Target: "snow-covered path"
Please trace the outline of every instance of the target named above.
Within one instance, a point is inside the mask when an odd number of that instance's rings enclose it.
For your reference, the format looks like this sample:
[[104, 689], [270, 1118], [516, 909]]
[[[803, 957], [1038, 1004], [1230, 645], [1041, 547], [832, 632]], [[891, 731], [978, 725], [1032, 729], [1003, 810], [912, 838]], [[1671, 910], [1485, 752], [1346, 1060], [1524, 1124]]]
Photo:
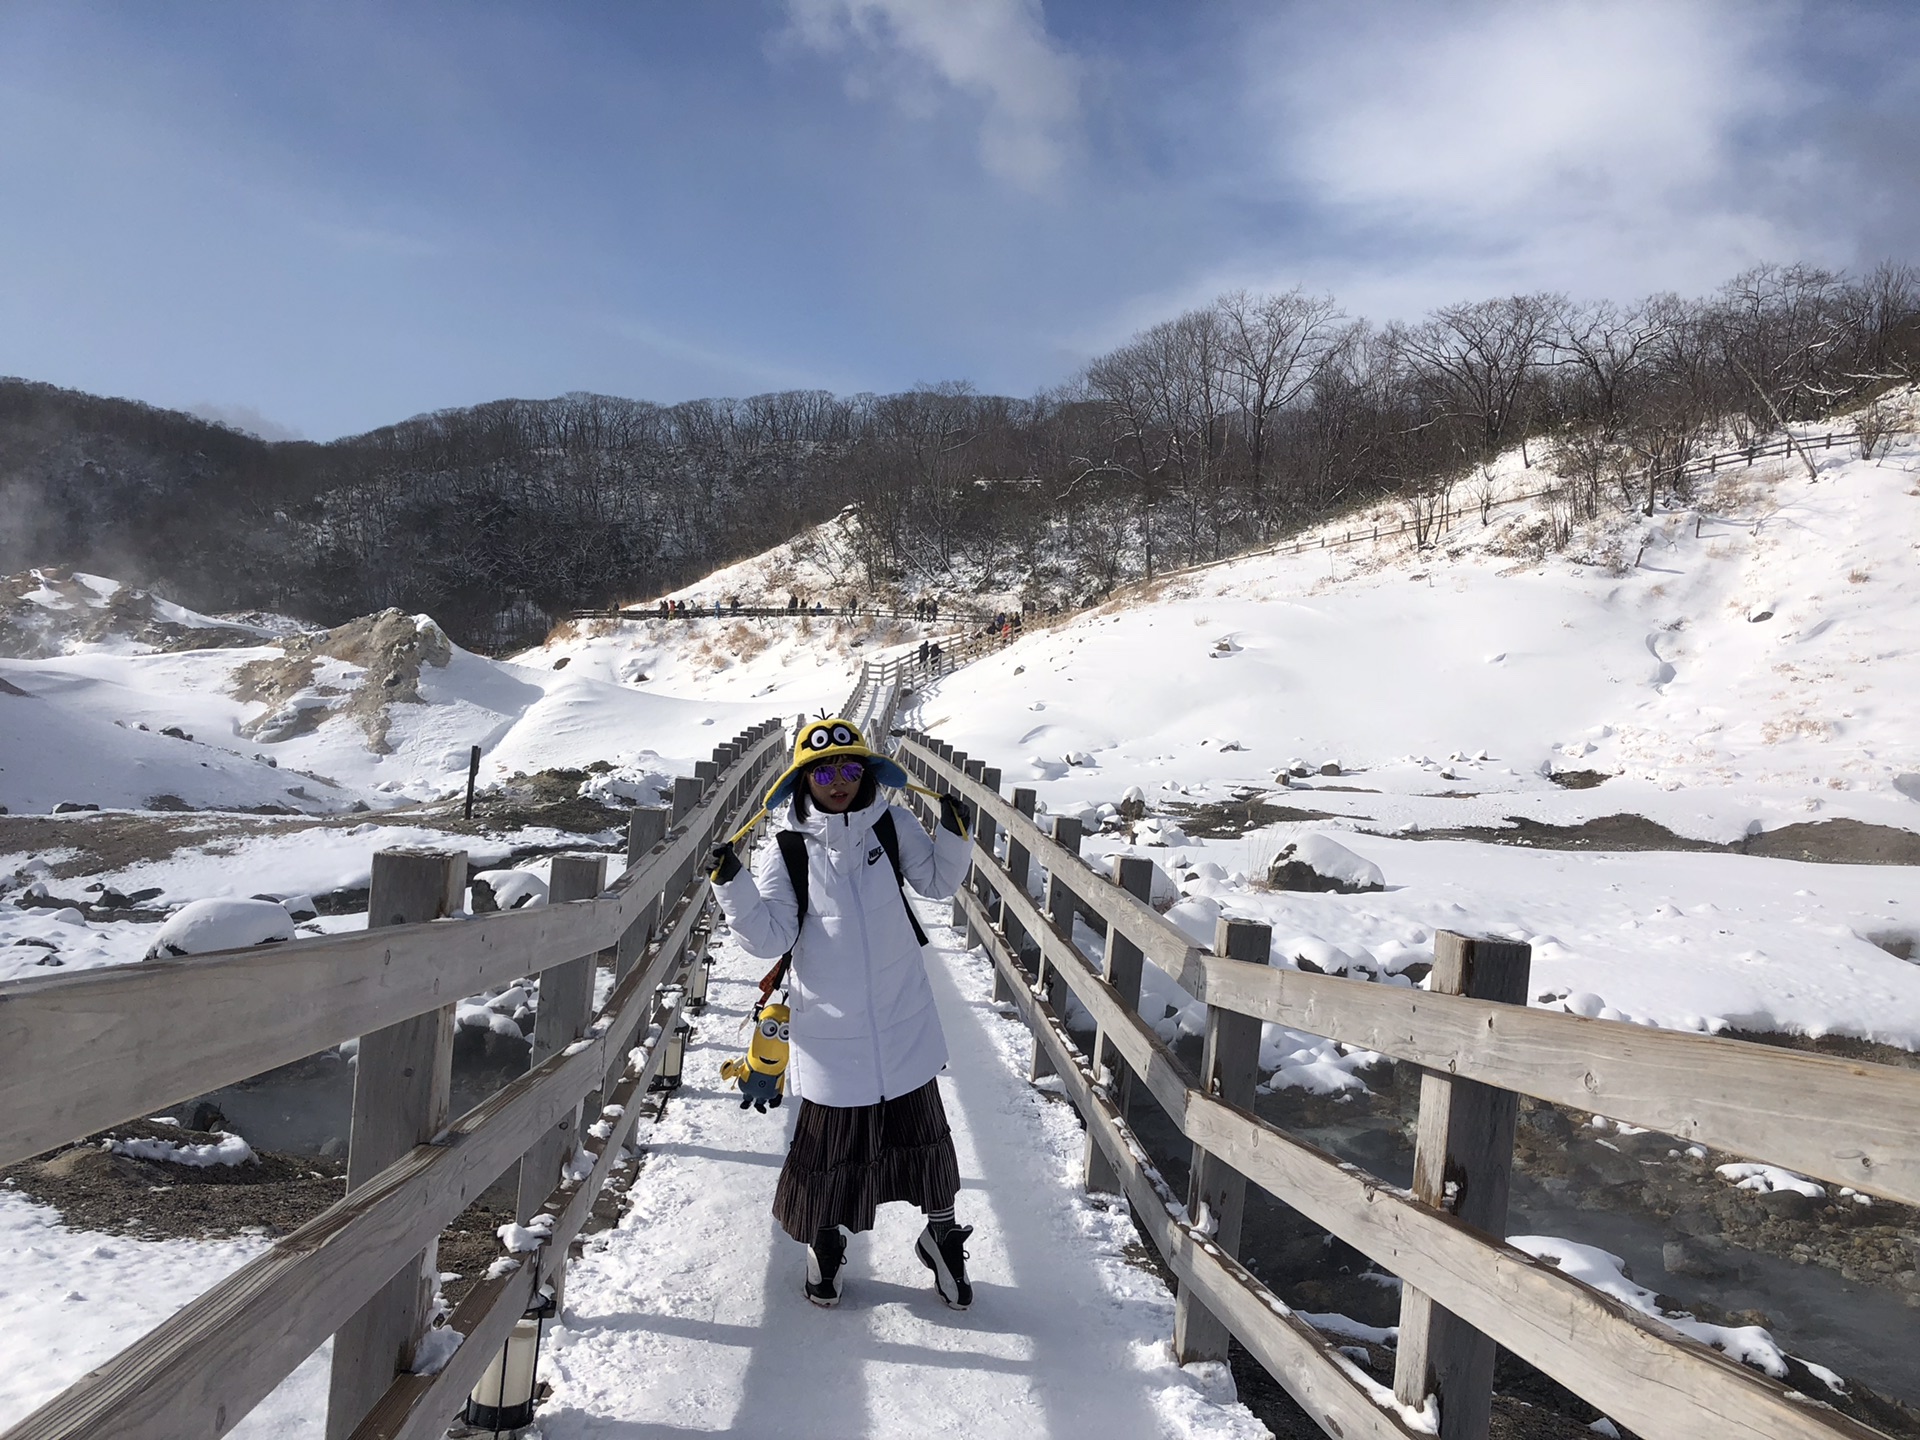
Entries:
[[772, 1221], [769, 1206], [797, 1105], [765, 1115], [743, 1110], [721, 1090], [718, 1065], [745, 1045], [741, 1026], [763, 966], [721, 937], [709, 1006], [688, 1048], [684, 1084], [657, 1125], [640, 1133], [650, 1152], [621, 1226], [595, 1238], [571, 1269], [562, 1323], [549, 1341], [547, 1372], [556, 1392], [540, 1413], [543, 1440], [639, 1440], [711, 1431], [785, 1437], [1073, 1437], [1250, 1440], [1268, 1433], [1231, 1396], [1220, 1367], [1176, 1367], [1170, 1349], [1173, 1303], [1160, 1281], [1122, 1258], [1134, 1232], [1123, 1211], [1078, 1190], [1082, 1132], [1069, 1107], [1026, 1082], [1027, 1031], [992, 1004], [990, 970], [942, 921], [947, 906], [923, 904], [935, 990], [954, 1060], [941, 1083], [964, 1177], [958, 1216], [977, 1228], [969, 1249], [976, 1300], [965, 1314], [946, 1309], [910, 1248], [922, 1220], [905, 1206], [886, 1207], [873, 1232], [853, 1240], [840, 1307], [819, 1311], [801, 1293], [803, 1253]]

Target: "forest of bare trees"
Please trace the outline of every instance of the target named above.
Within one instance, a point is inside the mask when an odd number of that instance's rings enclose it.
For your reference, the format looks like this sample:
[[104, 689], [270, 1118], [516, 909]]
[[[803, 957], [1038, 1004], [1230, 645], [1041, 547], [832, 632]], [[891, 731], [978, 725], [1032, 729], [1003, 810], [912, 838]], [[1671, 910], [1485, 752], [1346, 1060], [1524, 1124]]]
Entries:
[[76, 564], [147, 584], [200, 609], [265, 608], [328, 622], [389, 604], [433, 613], [461, 641], [491, 649], [529, 640], [566, 609], [650, 598], [855, 505], [863, 592], [1023, 588], [1037, 596], [1077, 601], [1133, 578], [1271, 542], [1321, 517], [1393, 494], [1417, 510], [1513, 446], [1579, 491], [1585, 505], [1653, 503], [1677, 465], [1718, 436], [1739, 440], [1855, 403], [1920, 372], [1920, 270], [1890, 263], [1858, 277], [1802, 265], [1756, 267], [1702, 300], [1660, 294], [1628, 305], [1538, 293], [1444, 306], [1416, 324], [1373, 325], [1307, 293], [1229, 296], [1146, 329], [1059, 388], [1026, 400], [979, 394], [959, 383], [848, 398], [809, 390], [670, 406], [585, 394], [440, 412], [330, 444], [271, 444], [182, 415], [18, 381], [0, 382], [0, 567]]

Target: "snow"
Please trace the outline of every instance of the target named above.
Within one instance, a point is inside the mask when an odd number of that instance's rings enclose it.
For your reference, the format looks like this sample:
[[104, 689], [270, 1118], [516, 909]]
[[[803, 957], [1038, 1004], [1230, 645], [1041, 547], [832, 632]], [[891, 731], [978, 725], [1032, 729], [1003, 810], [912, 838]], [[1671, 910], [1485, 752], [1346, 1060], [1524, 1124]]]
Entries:
[[[385, 739], [377, 744], [349, 705], [382, 682], [361, 666], [327, 656], [314, 657], [308, 684], [278, 702], [239, 698], [258, 669], [285, 665], [286, 652], [263, 630], [257, 647], [150, 653], [122, 635], [69, 643], [66, 653], [39, 659], [0, 659], [0, 697], [0, 801], [15, 813], [47, 812], [60, 802], [93, 803], [108, 809], [144, 809], [155, 796], [170, 795], [195, 808], [226, 809], [272, 805], [303, 812], [343, 811], [356, 801], [377, 808], [442, 797], [463, 788], [470, 746], [481, 745], [483, 785], [522, 771], [584, 766], [599, 760], [656, 774], [688, 773], [719, 737], [765, 717], [767, 706], [719, 696], [649, 693], [579, 669], [552, 669], [552, 656], [528, 665], [492, 660], [448, 644], [428, 616], [411, 619], [425, 649], [447, 651], [441, 664], [420, 663], [417, 700], [387, 702]], [[822, 674], [814, 661], [805, 665], [811, 700]], [[318, 724], [302, 723], [302, 712], [319, 712]], [[162, 735], [171, 726], [192, 739]]]
[[[0, 1368], [0, 1425], [9, 1427], [83, 1375], [144, 1335], [186, 1303], [268, 1248], [265, 1237], [245, 1236], [227, 1240], [146, 1240], [67, 1228], [56, 1211], [0, 1188], [0, 1247], [9, 1259], [0, 1270], [0, 1309], [22, 1321], [12, 1327], [11, 1362]], [[229, 1434], [251, 1440], [320, 1440], [328, 1385], [329, 1341]]]
[[162, 958], [244, 948], [294, 938], [294, 923], [284, 906], [272, 901], [206, 898], [189, 902], [160, 925], [148, 952], [148, 958]]
[[[1510, 539], [1527, 506], [1482, 531], [1476, 514], [1454, 528], [1444, 550], [1415, 554], [1404, 543], [1254, 557], [1171, 578], [1050, 629], [1038, 629], [916, 697], [901, 717], [1034, 788], [1043, 811], [1116, 827], [1085, 841], [1083, 854], [1148, 853], [1178, 886], [1165, 917], [1203, 945], [1221, 914], [1272, 925], [1274, 961], [1390, 980], [1431, 951], [1438, 928], [1530, 942], [1534, 1003], [1593, 1017], [1698, 1031], [1771, 1030], [1920, 1047], [1920, 966], [1892, 952], [1920, 938], [1920, 875], [1912, 867], [1807, 863], [1735, 853], [1540, 849], [1426, 835], [1529, 821], [1568, 827], [1611, 815], [1642, 816], [1688, 838], [1724, 844], [1788, 824], [1842, 818], [1914, 832], [1920, 820], [1906, 777], [1920, 772], [1912, 715], [1920, 702], [1920, 444], [1907, 443], [1876, 464], [1822, 451], [1817, 485], [1797, 466], [1734, 471], [1692, 511], [1619, 520], [1606, 542], [1627, 561], [1614, 566], [1518, 555]], [[1276, 856], [1325, 843], [1355, 857], [1335, 867], [1388, 885], [1364, 895], [1270, 892], [1261, 883]], [[1182, 807], [1252, 801], [1330, 816], [1269, 824], [1233, 839], [1199, 839]], [[1148, 968], [1148, 1016], [1165, 1035], [1195, 1029], [1203, 1012]], [[1343, 1057], [1320, 1055], [1286, 1079], [1334, 1086]], [[1548, 776], [1574, 768], [1611, 777], [1588, 789], [1563, 788]], [[1136, 825], [1120, 821], [1118, 803], [1136, 790], [1152, 813]], [[1288, 1037], [1269, 1037], [1264, 1061], [1275, 1064]]]
[[201, 1168], [252, 1163], [257, 1159], [251, 1146], [239, 1136], [221, 1132], [218, 1140], [211, 1143], [194, 1144], [150, 1139], [110, 1139], [102, 1143], [110, 1152], [137, 1158], [185, 1165]]
[[1291, 860], [1305, 865], [1319, 876], [1353, 889], [1369, 890], [1382, 888], [1384, 877], [1379, 867], [1323, 834], [1308, 833], [1292, 843], [1290, 851], [1276, 856], [1276, 861]]
[[465, 1338], [460, 1332], [444, 1326], [431, 1329], [422, 1339], [416, 1348], [411, 1373], [423, 1376], [438, 1375], [459, 1349]]
[[1795, 1192], [1816, 1200], [1825, 1200], [1827, 1192], [1824, 1186], [1777, 1166], [1758, 1163], [1730, 1163], [1716, 1166], [1716, 1174], [1736, 1184], [1736, 1188], [1766, 1193], [1781, 1191]]
[[479, 872], [472, 877], [470, 888], [484, 884], [491, 893], [496, 910], [511, 910], [546, 904], [548, 899], [548, 885], [542, 878], [528, 869], [504, 869]]
[[[1270, 787], [1295, 757], [1342, 766], [1343, 775], [1308, 778], [1311, 802], [1394, 825], [1499, 823], [1509, 814], [1564, 821], [1631, 809], [1697, 838], [1736, 841], [1756, 819], [1767, 828], [1817, 815], [1913, 825], [1918, 818], [1894, 778], [1920, 769], [1908, 718], [1920, 693], [1920, 578], [1912, 559], [1920, 528], [1920, 446], [1906, 445], [1881, 463], [1825, 457], [1820, 483], [1766, 467], [1728, 477], [1716, 508], [1620, 522], [1627, 555], [1646, 540], [1644, 563], [1623, 570], [1498, 552], [1502, 529], [1467, 520], [1448, 537], [1457, 550], [1413, 555], [1398, 541], [1340, 552], [1334, 581], [1326, 554], [1262, 556], [1167, 580], [1150, 603], [1114, 603], [985, 658], [923, 707], [922, 724], [973, 755], [1090, 755], [1096, 764], [1033, 778], [1043, 799], [1110, 800], [1135, 783], [1152, 799], [1166, 788]], [[1617, 777], [1592, 791], [1559, 790], [1543, 773], [1572, 762]], [[1778, 596], [1769, 622], [1749, 623], [1755, 595]], [[1238, 650], [1215, 660], [1213, 638], [1230, 630]], [[1244, 750], [1208, 743], [1220, 735], [1240, 736]]]
[[1178, 1367], [1171, 1356], [1172, 1298], [1158, 1280], [1126, 1262], [1122, 1249], [1134, 1236], [1124, 1208], [1080, 1190], [1082, 1132], [1075, 1117], [1026, 1083], [1027, 1031], [994, 1009], [989, 968], [923, 905], [937, 1000], [955, 1057], [942, 1086], [964, 1179], [958, 1218], [977, 1229], [969, 1247], [976, 1302], [965, 1314], [946, 1309], [910, 1250], [922, 1218], [899, 1205], [883, 1208], [875, 1232], [852, 1238], [842, 1305], [819, 1311], [802, 1297], [803, 1251], [775, 1226], [768, 1209], [794, 1110], [743, 1112], [727, 1098], [717, 1070], [740, 1047], [735, 1031], [763, 967], [720, 938], [708, 1010], [687, 1049], [685, 1080], [654, 1129], [639, 1132], [649, 1154], [618, 1228], [592, 1237], [569, 1273], [566, 1310], [549, 1332], [543, 1371], [556, 1390], [539, 1418], [544, 1440], [580, 1440], [646, 1421], [686, 1431], [809, 1434], [797, 1414], [831, 1417], [817, 1432], [903, 1438], [956, 1432], [981, 1437], [1084, 1434], [1250, 1440], [1267, 1432], [1238, 1404], [1220, 1367]]
[[1780, 1380], [1787, 1377], [1785, 1355], [1766, 1329], [1760, 1326], [1721, 1326], [1695, 1320], [1689, 1312], [1667, 1312], [1658, 1307], [1656, 1294], [1630, 1280], [1620, 1257], [1598, 1248], [1548, 1236], [1516, 1236], [1507, 1241], [1516, 1248], [1556, 1266], [1561, 1273], [1611, 1297], [1689, 1337]]
[[[1525, 941], [1533, 948], [1531, 1003], [1580, 1016], [1695, 1031], [1778, 1030], [1920, 1047], [1920, 966], [1892, 952], [1920, 940], [1920, 874], [1902, 866], [1815, 864], [1730, 853], [1534, 849], [1431, 834], [1633, 815], [1714, 844], [1819, 819], [1919, 830], [1920, 444], [1871, 464], [1822, 452], [1816, 485], [1796, 466], [1737, 471], [1690, 511], [1621, 520], [1592, 546], [1629, 558], [1615, 565], [1520, 553], [1521, 506], [1482, 531], [1473, 516], [1435, 553], [1378, 545], [1241, 559], [1026, 636], [911, 700], [903, 716], [1036, 789], [1043, 812], [1094, 826], [1082, 853], [1103, 874], [1124, 854], [1152, 858], [1154, 904], [1199, 944], [1225, 915], [1272, 926], [1272, 964], [1409, 986], [1443, 927]], [[1081, 1130], [1063, 1105], [1025, 1081], [1027, 1034], [993, 1006], [987, 969], [936, 926], [936, 989], [956, 1058], [945, 1088], [962, 1165], [979, 1300], [964, 1316], [939, 1305], [909, 1251], [916, 1217], [892, 1212], [853, 1245], [846, 1302], [820, 1313], [799, 1296], [799, 1252], [766, 1214], [791, 1114], [740, 1113], [716, 1078], [759, 970], [720, 937], [712, 1005], [687, 1054], [687, 1082], [667, 1106], [621, 1224], [588, 1240], [549, 1343], [545, 1440], [602, 1435], [637, 1424], [789, 1433], [796, 1395], [871, 1435], [1081, 1433], [1210, 1437], [1261, 1435], [1218, 1368], [1173, 1364], [1170, 1298], [1125, 1259], [1126, 1211], [1078, 1189]], [[421, 703], [389, 705], [386, 754], [350, 714], [304, 719], [369, 681], [346, 661], [316, 663], [310, 686], [273, 704], [234, 698], [239, 667], [283, 656], [267, 626], [249, 648], [164, 654], [111, 635], [42, 660], [0, 659], [0, 704], [0, 805], [38, 811], [64, 800], [133, 807], [166, 793], [197, 806], [392, 807], [459, 788], [470, 744], [483, 745], [482, 779], [604, 760], [583, 793], [640, 804], [741, 723], [839, 704], [863, 659], [922, 632], [826, 617], [797, 621], [580, 621], [507, 663], [459, 651], [420, 672]], [[0, 1381], [0, 1425], [9, 1424], [264, 1247], [265, 1240], [147, 1242], [68, 1231], [51, 1212], [0, 1189], [1, 1303], [33, 1316], [34, 1359]], [[496, 867], [518, 843], [578, 843], [553, 831], [457, 837], [431, 827], [229, 817], [179, 817], [182, 849], [90, 878], [286, 922], [286, 909], [245, 896], [321, 894], [365, 884], [376, 848], [453, 845]], [[0, 901], [0, 980], [134, 961], [168, 930]], [[1270, 1024], [1261, 1030], [1263, 1085], [1357, 1090], [1374, 1055]], [[317, 1436], [326, 1387], [324, 1346], [241, 1428], [240, 1434]], [[1651, 1316], [1657, 1301], [1607, 1252], [1544, 1236], [1514, 1242]], [[1200, 1034], [1205, 1010], [1149, 964], [1141, 1011], [1163, 1037]], [[1764, 1328], [1708, 1326], [1681, 1314], [1663, 1321], [1777, 1375], [1784, 1363]], [[1273, 892], [1263, 881], [1288, 845], [1323, 873], [1387, 888], [1364, 894]], [[518, 1035], [535, 995], [521, 987], [459, 1002], [459, 1023]], [[1252, 800], [1312, 814], [1213, 840], [1200, 807]], [[88, 577], [32, 595], [56, 619], [114, 593], [115, 582]], [[1823, 1187], [1771, 1165], [1721, 1166], [1727, 1184], [1822, 1195]], [[86, 877], [46, 881], [67, 850], [0, 854], [0, 878], [19, 870], [71, 897]], [[704, 595], [776, 585], [777, 556], [689, 588]], [[801, 545], [786, 557], [795, 578], [839, 563]], [[539, 1219], [501, 1235], [515, 1253], [547, 1243]], [[1609, 777], [1584, 790], [1553, 783], [1571, 769]], [[328, 917], [309, 929], [353, 929], [365, 917]], [[506, 872], [532, 893], [542, 868]]]

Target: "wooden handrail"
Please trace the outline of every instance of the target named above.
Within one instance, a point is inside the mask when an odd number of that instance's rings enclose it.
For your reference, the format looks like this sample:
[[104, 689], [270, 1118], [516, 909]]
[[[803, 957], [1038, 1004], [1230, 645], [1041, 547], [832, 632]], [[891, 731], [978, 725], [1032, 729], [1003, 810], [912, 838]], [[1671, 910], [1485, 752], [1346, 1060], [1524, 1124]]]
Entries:
[[[706, 907], [707, 880], [694, 878], [675, 916], [646, 959], [615, 985], [588, 1036], [545, 1060], [464, 1114], [429, 1144], [421, 1145], [212, 1288], [8, 1431], [5, 1440], [87, 1440], [106, 1435], [135, 1440], [183, 1440], [227, 1431], [480, 1193], [626, 1062], [609, 1052], [646, 1019], [661, 983], [677, 966]], [[669, 876], [686, 860], [679, 853], [695, 835], [712, 833], [755, 809], [755, 796], [741, 791], [779, 741], [778, 730], [767, 729], [722, 778], [680, 831], [607, 893], [635, 893], [635, 874]], [[545, 1204], [556, 1216], [553, 1245], [522, 1281], [502, 1281], [474, 1317], [476, 1337], [510, 1325], [537, 1282], [550, 1279], [619, 1148], [604, 1147], [586, 1183], [556, 1188]], [[449, 1412], [435, 1410], [461, 1376], [470, 1384], [490, 1356], [462, 1345], [443, 1384], [412, 1386], [404, 1376], [362, 1425], [393, 1420], [400, 1434], [425, 1434]], [[665, 1048], [651, 1045], [623, 1084], [627, 1094], [645, 1085]], [[382, 938], [441, 927], [389, 927]], [[560, 963], [578, 953], [567, 949], [546, 963]], [[679, 1012], [677, 997], [665, 1007], [669, 1021]], [[418, 1012], [395, 1008], [383, 1020]], [[606, 895], [579, 908], [608, 904]]]
[[463, 919], [394, 927], [47, 978], [0, 982], [0, 1088], [19, 1099], [0, 1115], [0, 1165], [266, 1071], [405, 1018], [608, 947], [701, 853], [739, 779], [784, 746], [777, 731], [764, 733], [641, 865], [635, 866], [595, 899]]
[[[1038, 905], [1001, 870], [992, 878], [1003, 916], [1018, 919], [1110, 1043], [1184, 1136], [1427, 1294], [1469, 1323], [1648, 1437], [1692, 1437], [1704, 1421], [1710, 1428], [1787, 1437], [1873, 1436], [1877, 1434], [1558, 1272], [1556, 1268], [1482, 1234], [1246, 1112], [1203, 1093], [1194, 1077], [1068, 941], [1048, 925]], [[1009, 952], [1003, 930], [982, 900], [964, 890], [958, 898], [969, 925], [988, 944], [998, 970], [1078, 1104], [1092, 1096], [1086, 1064]], [[1213, 1310], [1255, 1354], [1282, 1354], [1304, 1374], [1275, 1369], [1277, 1378], [1319, 1388], [1323, 1406], [1336, 1377], [1281, 1334], [1282, 1316], [1246, 1303], [1222, 1282], [1226, 1264], [1211, 1273]], [[1146, 1205], [1138, 1180], [1144, 1153], [1116, 1132], [1118, 1116], [1082, 1102], [1081, 1108], [1137, 1209]], [[1159, 1193], [1160, 1216], [1146, 1228], [1159, 1239], [1179, 1238], [1168, 1194]], [[955, 785], [953, 768], [917, 744], [914, 757]], [[1114, 889], [1085, 871], [1075, 881], [1089, 890]]]
[[903, 741], [951, 788], [995, 817], [1044, 865], [1083, 876], [1071, 886], [1079, 903], [1122, 929], [1153, 963], [1203, 1001], [1473, 1080], [1672, 1134], [1907, 1204], [1920, 1204], [1920, 1134], [1910, 1121], [1920, 1110], [1920, 1072], [1710, 1036], [1606, 1021], [1293, 970], [1234, 964], [1210, 955], [1147, 905], [1098, 877], [998, 795], [970, 780], [914, 736]]

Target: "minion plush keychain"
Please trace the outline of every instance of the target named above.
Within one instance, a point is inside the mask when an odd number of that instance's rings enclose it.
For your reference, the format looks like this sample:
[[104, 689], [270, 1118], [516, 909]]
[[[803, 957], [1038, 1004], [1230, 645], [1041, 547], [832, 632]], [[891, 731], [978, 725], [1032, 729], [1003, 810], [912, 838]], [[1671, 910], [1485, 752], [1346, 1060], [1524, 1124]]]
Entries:
[[737, 1081], [742, 1092], [741, 1109], [752, 1107], [762, 1113], [781, 1104], [784, 1090], [784, 1076], [788, 1061], [790, 1009], [786, 1003], [769, 999], [760, 1007], [747, 1054], [724, 1063], [721, 1068], [722, 1079]]

